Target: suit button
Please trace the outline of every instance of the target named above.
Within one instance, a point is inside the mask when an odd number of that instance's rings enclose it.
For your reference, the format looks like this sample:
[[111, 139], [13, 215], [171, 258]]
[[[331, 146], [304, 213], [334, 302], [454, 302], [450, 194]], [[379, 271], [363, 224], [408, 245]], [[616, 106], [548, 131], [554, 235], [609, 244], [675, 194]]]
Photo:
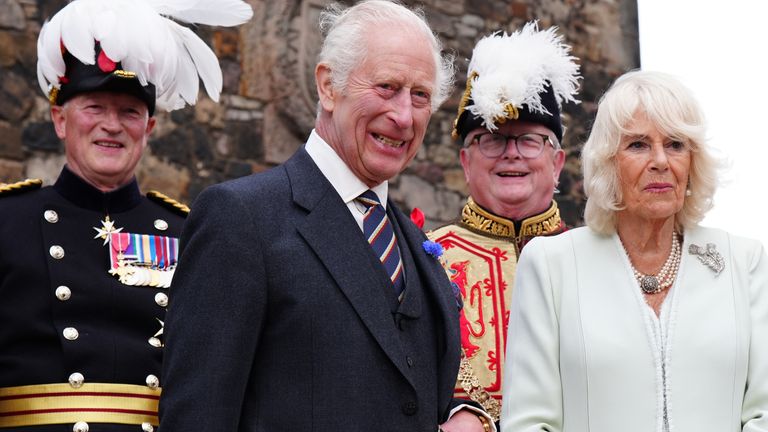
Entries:
[[412, 401], [408, 402], [407, 402], [402, 405], [402, 409], [403, 413], [409, 416], [414, 415], [417, 411], [418, 407], [416, 402]]
[[146, 377], [146, 383], [148, 387], [152, 389], [156, 389], [159, 388], [160, 384], [159, 379], [158, 377], [152, 374], [151, 374]]
[[66, 286], [62, 285], [62, 286], [57, 287], [55, 291], [55, 296], [61, 301], [67, 301], [71, 296], [71, 290]]
[[141, 425], [143, 432], [153, 432], [154, 430], [154, 428], [151, 423], [145, 422]]
[[89, 430], [89, 424], [83, 421], [78, 421], [80, 422], [75, 423], [73, 427], [73, 432], [88, 432]]
[[63, 330], [63, 336], [68, 340], [72, 341], [78, 339], [79, 335], [79, 333], [77, 329], [73, 327], [68, 327]]
[[55, 259], [61, 259], [65, 256], [65, 252], [63, 248], [58, 245], [54, 245], [49, 248], [49, 254]]
[[57, 212], [53, 210], [46, 210], [44, 213], [44, 217], [47, 222], [52, 223], [57, 223], [59, 219]]
[[84, 377], [81, 373], [77, 372], [75, 372], [70, 375], [68, 380], [71, 387], [77, 389], [75, 388], [79, 388], [83, 385], [84, 381]]
[[167, 230], [169, 226], [167, 222], [165, 220], [161, 219], [156, 219], [154, 222], [154, 227], [159, 230], [163, 231]]
[[156, 294], [154, 298], [157, 305], [161, 306], [162, 307], [166, 307], [168, 304], [168, 296], [164, 293], [161, 292]]
[[413, 363], [414, 364], [413, 360], [410, 356], [406, 356], [406, 360], [407, 364], [409, 367], [413, 367]]

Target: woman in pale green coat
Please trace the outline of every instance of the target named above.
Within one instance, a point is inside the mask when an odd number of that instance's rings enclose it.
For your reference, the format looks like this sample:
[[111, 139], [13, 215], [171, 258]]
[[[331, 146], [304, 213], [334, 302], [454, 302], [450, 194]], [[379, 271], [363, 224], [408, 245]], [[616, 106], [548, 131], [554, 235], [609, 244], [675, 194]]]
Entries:
[[[703, 117], [690, 92], [677, 80], [665, 74], [637, 71], [621, 76], [601, 100], [592, 133], [583, 150], [584, 182], [588, 199], [585, 216], [587, 227], [574, 229], [555, 237], [536, 239], [525, 248], [519, 263], [512, 302], [504, 380], [504, 399], [501, 424], [504, 432], [550, 431], [579, 432], [710, 432], [768, 431], [768, 260], [761, 243], [697, 225], [711, 207], [717, 181], [716, 164], [706, 144]], [[761, 223], [762, 215], [754, 214], [733, 223]]]

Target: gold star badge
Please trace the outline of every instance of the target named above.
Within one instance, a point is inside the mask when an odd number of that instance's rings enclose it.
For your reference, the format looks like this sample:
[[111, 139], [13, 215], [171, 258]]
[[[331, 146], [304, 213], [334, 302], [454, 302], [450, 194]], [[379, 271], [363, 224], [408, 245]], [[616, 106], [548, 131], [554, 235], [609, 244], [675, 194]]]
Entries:
[[100, 238], [104, 240], [103, 246], [108, 244], [111, 233], [117, 233], [121, 232], [123, 228], [115, 228], [114, 225], [115, 221], [110, 220], [110, 217], [107, 215], [104, 220], [101, 221], [103, 227], [93, 227], [93, 229], [97, 231], [97, 235], [93, 239], [98, 239]]

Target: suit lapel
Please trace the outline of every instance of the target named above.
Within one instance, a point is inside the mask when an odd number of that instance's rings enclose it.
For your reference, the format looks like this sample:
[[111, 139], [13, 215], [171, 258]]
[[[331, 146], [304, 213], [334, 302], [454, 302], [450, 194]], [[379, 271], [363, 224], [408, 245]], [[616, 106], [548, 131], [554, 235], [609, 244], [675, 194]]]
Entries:
[[390, 307], [386, 300], [383, 282], [389, 281], [382, 267], [378, 268], [373, 265], [378, 264], [368, 244], [345, 204], [311, 159], [304, 149], [300, 149], [285, 165], [295, 203], [308, 211], [306, 217], [296, 223], [298, 232], [317, 255], [377, 342], [404, 376], [408, 377], [404, 353], [398, 339]]
[[396, 217], [394, 217], [391, 202], [387, 208], [387, 213], [393, 227], [396, 236], [398, 240], [398, 247], [400, 251], [405, 272], [405, 287], [402, 302], [398, 303], [397, 299], [393, 297], [394, 301], [393, 306], [397, 313], [413, 319], [418, 318], [421, 314], [422, 302], [423, 294], [420, 286], [421, 282], [418, 269], [413, 260], [412, 251], [405, 239], [406, 237], [401, 228]]
[[415, 270], [419, 272], [421, 286], [406, 286], [406, 290], [420, 289], [424, 291], [424, 299], [435, 304], [436, 313], [439, 318], [439, 325], [435, 330], [443, 335], [442, 343], [437, 345], [445, 350], [438, 353], [440, 369], [438, 394], [440, 398], [440, 406], [447, 406], [448, 400], [452, 394], [456, 382], [460, 356], [459, 313], [456, 299], [448, 279], [437, 258], [430, 256], [424, 251], [423, 242], [428, 239], [390, 200], [388, 206], [390, 217], [393, 217], [402, 234], [398, 239], [401, 248], [408, 248], [415, 265]]

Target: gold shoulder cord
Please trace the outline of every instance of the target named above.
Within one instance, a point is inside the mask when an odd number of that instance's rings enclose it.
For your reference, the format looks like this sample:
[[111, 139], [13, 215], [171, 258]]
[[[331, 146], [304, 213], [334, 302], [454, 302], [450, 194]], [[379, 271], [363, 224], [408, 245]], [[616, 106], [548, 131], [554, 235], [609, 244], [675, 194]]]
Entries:
[[171, 207], [187, 215], [190, 211], [190, 208], [186, 205], [156, 190], [154, 190], [147, 192], [146, 196], [157, 202], [169, 205]]
[[42, 186], [42, 179], [28, 179], [26, 180], [9, 184], [0, 184], [0, 195], [6, 194], [10, 195], [11, 193], [23, 191], [36, 189]]

